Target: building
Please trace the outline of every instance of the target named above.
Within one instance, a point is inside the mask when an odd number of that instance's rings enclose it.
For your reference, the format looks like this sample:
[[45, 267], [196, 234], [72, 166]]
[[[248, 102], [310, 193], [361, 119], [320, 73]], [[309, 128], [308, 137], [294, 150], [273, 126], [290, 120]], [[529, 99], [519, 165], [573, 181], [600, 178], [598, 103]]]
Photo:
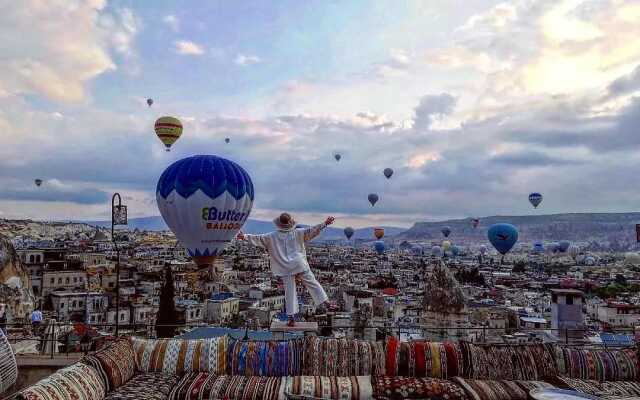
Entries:
[[230, 293], [221, 293], [212, 296], [212, 299], [208, 299], [206, 303], [206, 321], [212, 323], [221, 323], [229, 320], [235, 315], [239, 313], [239, 299], [235, 297]]
[[584, 335], [584, 317], [582, 308], [584, 300], [584, 295], [582, 291], [573, 289], [551, 289], [552, 296], [551, 303], [551, 327], [554, 334], [561, 338], [564, 337], [568, 341], [573, 340], [573, 341], [582, 339]]
[[[88, 316], [89, 322], [95, 323], [100, 322], [98, 316], [103, 316], [108, 302], [107, 296], [101, 293], [93, 292], [58, 291], [51, 293], [51, 301], [53, 310], [53, 314], [58, 321], [86, 321]], [[93, 315], [95, 321], [90, 321]]]
[[86, 288], [87, 276], [86, 271], [76, 270], [47, 270], [42, 273], [41, 294], [44, 298], [54, 291], [70, 291], [76, 289], [84, 290]]
[[608, 302], [597, 306], [597, 320], [602, 324], [604, 328], [633, 328], [640, 325], [640, 305], [636, 305], [622, 302]]

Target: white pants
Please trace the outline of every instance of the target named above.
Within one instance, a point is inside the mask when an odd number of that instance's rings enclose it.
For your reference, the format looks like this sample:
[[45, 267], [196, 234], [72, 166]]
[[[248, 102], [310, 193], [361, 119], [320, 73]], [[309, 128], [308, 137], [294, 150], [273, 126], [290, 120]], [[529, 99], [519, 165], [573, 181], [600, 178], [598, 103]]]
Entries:
[[[328, 296], [320, 284], [316, 279], [312, 271], [308, 270], [308, 271], [301, 273], [302, 277], [301, 281], [309, 292], [316, 306], [321, 304], [328, 300]], [[296, 286], [296, 281], [295, 276], [282, 276], [285, 291], [286, 311], [287, 315], [291, 316], [298, 313], [299, 309]]]

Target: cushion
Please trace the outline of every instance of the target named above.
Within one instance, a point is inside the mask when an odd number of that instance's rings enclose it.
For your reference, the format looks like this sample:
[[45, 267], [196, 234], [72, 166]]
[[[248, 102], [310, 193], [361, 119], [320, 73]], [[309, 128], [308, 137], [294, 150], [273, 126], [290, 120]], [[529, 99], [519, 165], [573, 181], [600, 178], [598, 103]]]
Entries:
[[386, 375], [391, 376], [422, 377], [445, 378], [456, 376], [462, 373], [463, 364], [462, 353], [458, 343], [450, 342], [435, 342], [417, 341], [401, 342], [395, 337], [391, 337], [387, 339], [386, 348]]
[[286, 378], [285, 395], [309, 397], [316, 399], [343, 400], [371, 400], [373, 392], [370, 376], [359, 376], [345, 377], [333, 376], [329, 377], [323, 376], [296, 376]]
[[510, 346], [490, 345], [478, 345], [464, 341], [461, 345], [464, 356], [464, 369], [462, 376], [473, 379], [506, 380], [538, 380], [543, 377], [556, 375], [557, 370], [554, 356], [547, 346], [541, 344], [531, 345], [514, 345]]
[[637, 380], [640, 375], [638, 372], [638, 358], [636, 350], [632, 348], [616, 350], [596, 349], [585, 349], [562, 347], [561, 350], [556, 350], [555, 354], [560, 366], [558, 373], [564, 377], [587, 380], [610, 381], [628, 380], [633, 381]]
[[379, 376], [373, 376], [372, 381], [374, 398], [379, 399], [397, 400], [404, 399], [462, 400], [468, 398], [462, 388], [447, 380], [432, 378], [401, 377]]
[[137, 399], [144, 400], [165, 400], [178, 380], [178, 377], [174, 375], [169, 375], [159, 372], [150, 372], [137, 375], [124, 385], [109, 393], [103, 400], [133, 400]]
[[261, 377], [229, 376], [230, 375], [219, 376], [204, 372], [202, 373], [191, 373], [182, 377], [172, 390], [168, 398], [171, 400], [199, 400], [218, 399], [241, 400], [251, 400], [255, 399], [266, 400], [284, 400], [284, 380], [287, 378], [275, 377]]
[[587, 380], [563, 377], [559, 377], [560, 381], [569, 388], [583, 393], [604, 398], [609, 397], [627, 397], [640, 396], [640, 383], [636, 382], [628, 381], [602, 382], [595, 380]]
[[100, 400], [105, 396], [106, 390], [103, 381], [98, 372], [92, 367], [83, 363], [76, 363], [68, 367], [64, 368], [20, 392], [18, 398], [30, 400], [72, 399], [75, 400]]
[[461, 386], [467, 394], [471, 400], [527, 400], [529, 391], [538, 388], [552, 388], [554, 386], [545, 382], [537, 381], [520, 381], [498, 380], [477, 380], [467, 379], [460, 377], [456, 377], [452, 380]]
[[149, 339], [133, 338], [132, 342], [138, 370], [142, 372], [163, 372], [167, 374], [181, 375], [191, 372], [210, 372], [222, 375], [226, 372], [226, 360], [228, 337], [224, 336], [215, 338], [194, 340], [172, 339], [159, 339], [155, 340]]
[[309, 336], [304, 339], [303, 369], [301, 375], [318, 376], [353, 376], [376, 375], [385, 375], [385, 357], [384, 346], [382, 342], [360, 340], [341, 338], [328, 338]]
[[277, 376], [300, 375], [302, 362], [303, 340], [299, 339], [294, 340], [278, 341], [249, 341], [231, 340], [228, 349], [228, 362], [226, 374], [231, 375], [258, 376]]
[[121, 339], [96, 352], [89, 356], [83, 357], [82, 362], [92, 366], [98, 371], [104, 382], [107, 392], [111, 391], [123, 385], [132, 378], [136, 370], [135, 357], [131, 343], [128, 339]]

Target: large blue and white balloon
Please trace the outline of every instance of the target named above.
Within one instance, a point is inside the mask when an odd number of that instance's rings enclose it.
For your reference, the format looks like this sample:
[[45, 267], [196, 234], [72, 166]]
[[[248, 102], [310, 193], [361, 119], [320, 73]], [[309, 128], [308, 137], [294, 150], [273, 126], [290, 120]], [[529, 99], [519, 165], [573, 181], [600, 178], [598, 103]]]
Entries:
[[542, 202], [543, 198], [542, 194], [541, 194], [537, 192], [534, 192], [529, 195], [529, 202], [535, 207], [533, 208], [537, 208], [540, 203]]
[[212, 155], [196, 155], [176, 161], [165, 170], [158, 181], [156, 195], [159, 210], [166, 223], [198, 265], [209, 265], [235, 237], [249, 216], [254, 198], [254, 188], [249, 174], [239, 165], [226, 159]]
[[500, 254], [505, 255], [514, 246], [518, 239], [518, 231], [513, 225], [505, 223], [499, 223], [491, 226], [487, 233], [489, 241]]

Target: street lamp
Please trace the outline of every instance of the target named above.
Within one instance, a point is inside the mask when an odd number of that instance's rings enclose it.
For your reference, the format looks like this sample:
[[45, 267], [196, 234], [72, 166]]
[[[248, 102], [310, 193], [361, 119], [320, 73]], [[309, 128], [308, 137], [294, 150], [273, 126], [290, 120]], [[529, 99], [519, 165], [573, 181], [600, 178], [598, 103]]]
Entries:
[[[120, 264], [120, 259], [119, 250], [114, 230], [115, 225], [127, 225], [127, 206], [122, 205], [120, 193], [114, 193], [111, 204], [112, 208], [111, 229], [112, 241], [115, 248], [117, 257], [116, 264], [116, 313], [115, 320], [116, 318], [115, 332], [116, 338], [119, 333], [119, 301], [120, 297], [119, 286]], [[116, 197], [117, 199], [117, 205], [116, 202]]]

